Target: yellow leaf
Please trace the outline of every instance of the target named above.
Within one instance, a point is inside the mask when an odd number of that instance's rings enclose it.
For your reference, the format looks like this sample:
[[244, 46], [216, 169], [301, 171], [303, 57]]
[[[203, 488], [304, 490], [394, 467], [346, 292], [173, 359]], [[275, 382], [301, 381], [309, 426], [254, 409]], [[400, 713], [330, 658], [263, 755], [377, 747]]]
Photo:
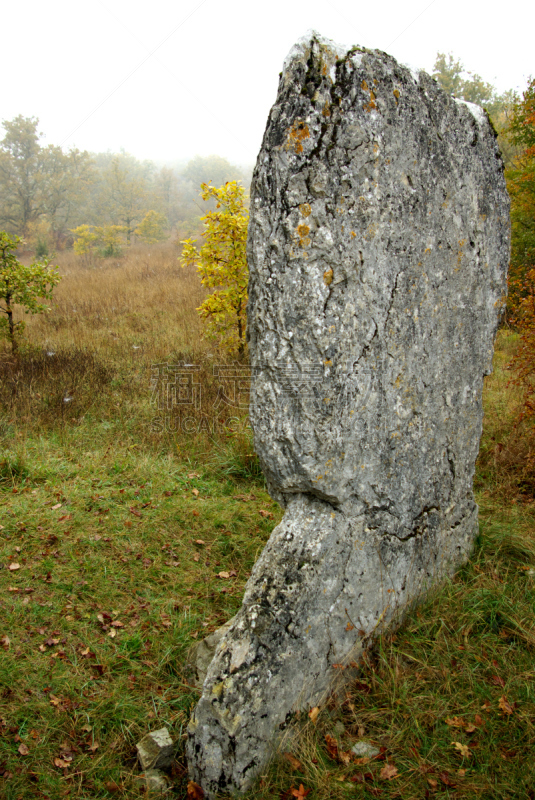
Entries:
[[471, 754], [468, 746], [459, 742], [451, 742], [454, 746], [459, 752], [463, 758], [468, 758]]
[[499, 699], [499, 707], [502, 712], [507, 715], [512, 715], [514, 710], [512, 706], [508, 702], [505, 696], [501, 696]]

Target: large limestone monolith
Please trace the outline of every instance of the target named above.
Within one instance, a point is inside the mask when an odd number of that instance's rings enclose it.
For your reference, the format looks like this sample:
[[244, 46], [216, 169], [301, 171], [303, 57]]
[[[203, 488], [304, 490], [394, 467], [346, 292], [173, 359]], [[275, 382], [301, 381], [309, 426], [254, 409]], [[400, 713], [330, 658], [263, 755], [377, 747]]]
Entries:
[[468, 557], [478, 527], [471, 481], [482, 428], [482, 377], [490, 372], [493, 344], [504, 293], [509, 246], [508, 205], [501, 159], [488, 118], [480, 108], [448, 97], [428, 75], [411, 71], [383, 52], [342, 48], [312, 33], [293, 48], [284, 67], [253, 178], [248, 254], [250, 274], [249, 331], [253, 376], [251, 416], [256, 446], [271, 494], [287, 509], [254, 568], [240, 610], [217, 649], [191, 723], [188, 750], [191, 776], [211, 798], [217, 792], [246, 791], [294, 709], [315, 706], [329, 687], [338, 665], [357, 659], [364, 643], [383, 626], [398, 620], [403, 611]]

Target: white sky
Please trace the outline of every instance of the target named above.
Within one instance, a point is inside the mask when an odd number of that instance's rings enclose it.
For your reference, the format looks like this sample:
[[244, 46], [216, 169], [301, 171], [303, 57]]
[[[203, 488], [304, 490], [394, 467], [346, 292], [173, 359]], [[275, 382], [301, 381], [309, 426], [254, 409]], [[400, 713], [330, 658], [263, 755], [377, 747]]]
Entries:
[[437, 51], [452, 52], [469, 69], [503, 90], [525, 88], [528, 76], [534, 73], [535, 3], [526, 0], [495, 4], [474, 0], [377, 0], [365, 3], [354, 0], [278, 0], [260, 4], [251, 0], [92, 0], [91, 4], [69, 0], [13, 0], [2, 8], [2, 88], [0, 94], [0, 119], [11, 119], [19, 114], [38, 117], [45, 142], [94, 151], [116, 151], [123, 148], [137, 157], [168, 162], [216, 152], [237, 164], [254, 164], [284, 59], [294, 42], [312, 27], [335, 41], [385, 50], [403, 62], [431, 71]]

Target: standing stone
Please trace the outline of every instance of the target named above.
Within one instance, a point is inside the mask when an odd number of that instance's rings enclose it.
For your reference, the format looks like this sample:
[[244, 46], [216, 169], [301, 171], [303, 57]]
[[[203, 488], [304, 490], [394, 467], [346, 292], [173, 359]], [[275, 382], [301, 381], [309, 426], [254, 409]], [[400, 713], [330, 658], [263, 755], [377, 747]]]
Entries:
[[293, 711], [319, 704], [341, 664], [357, 660], [365, 642], [387, 624], [397, 622], [406, 609], [468, 558], [479, 524], [471, 485], [482, 426], [482, 384], [491, 367], [493, 344], [505, 292], [509, 247], [508, 203], [500, 154], [487, 115], [479, 107], [450, 98], [425, 72], [413, 72], [383, 52], [338, 46], [312, 33], [294, 47], [285, 64], [253, 178], [248, 249], [250, 275], [248, 319], [253, 376], [251, 414], [256, 446], [270, 492], [287, 510], [254, 568], [239, 612], [215, 652], [190, 727], [188, 750], [191, 776], [211, 798], [218, 792], [245, 791], [265, 762]]

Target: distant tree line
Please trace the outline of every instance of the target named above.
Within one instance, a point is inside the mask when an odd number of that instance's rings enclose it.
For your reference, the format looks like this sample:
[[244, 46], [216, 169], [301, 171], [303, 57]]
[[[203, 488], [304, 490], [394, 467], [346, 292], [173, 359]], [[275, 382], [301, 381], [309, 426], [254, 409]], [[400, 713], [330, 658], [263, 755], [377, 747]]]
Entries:
[[[3, 122], [4, 136], [0, 143], [0, 229], [22, 238], [40, 256], [45, 256], [51, 251], [61, 249], [80, 239], [98, 244], [103, 254], [112, 254], [119, 240], [128, 243], [136, 236], [149, 243], [168, 237], [175, 228], [187, 235], [196, 230], [203, 212], [200, 184], [211, 181], [215, 187], [232, 180], [242, 180], [246, 185], [248, 176], [221, 156], [196, 157], [187, 164], [174, 168], [139, 160], [125, 152], [94, 154], [76, 149], [65, 151], [59, 146], [42, 144], [42, 135], [38, 130], [39, 119], [20, 116]], [[72, 233], [81, 228], [81, 237]]]

